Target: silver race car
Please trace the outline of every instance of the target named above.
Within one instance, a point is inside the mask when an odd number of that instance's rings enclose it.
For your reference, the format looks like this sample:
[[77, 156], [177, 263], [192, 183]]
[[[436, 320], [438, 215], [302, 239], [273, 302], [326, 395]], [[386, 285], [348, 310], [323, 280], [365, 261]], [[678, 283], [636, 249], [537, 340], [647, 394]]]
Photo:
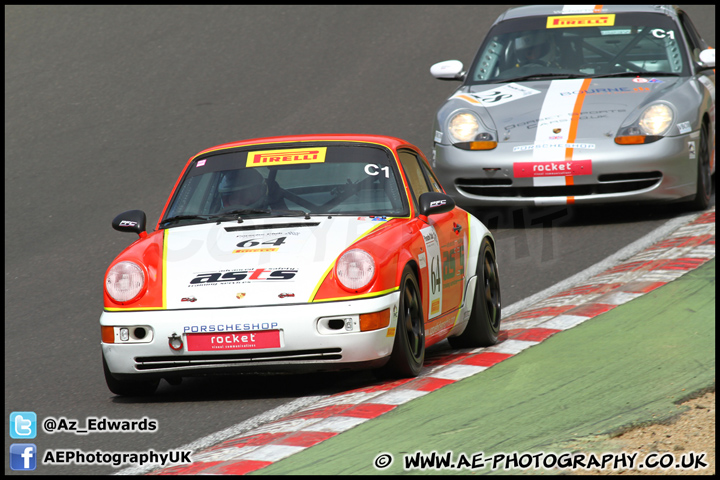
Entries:
[[694, 209], [706, 209], [710, 200], [715, 163], [715, 51], [705, 43], [683, 10], [668, 6], [542, 6], [511, 8], [495, 21], [468, 71], [458, 59], [433, 64], [430, 74], [439, 79], [464, 81], [439, 110], [434, 121], [433, 167], [444, 188], [458, 204], [468, 206], [513, 205], [550, 205], [642, 201], [689, 201]]

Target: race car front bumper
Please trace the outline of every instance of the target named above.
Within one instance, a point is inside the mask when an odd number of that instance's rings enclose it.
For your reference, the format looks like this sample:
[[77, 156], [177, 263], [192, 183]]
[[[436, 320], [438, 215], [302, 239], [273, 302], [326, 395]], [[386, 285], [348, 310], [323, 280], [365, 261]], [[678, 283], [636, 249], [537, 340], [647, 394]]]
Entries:
[[[103, 312], [100, 322], [103, 332], [102, 352], [111, 374], [119, 379], [163, 378], [250, 371], [317, 371], [374, 368], [384, 365], [392, 352], [400, 295], [397, 291], [383, 296], [359, 300], [258, 307], [149, 311]], [[359, 315], [389, 310], [389, 326], [374, 330], [361, 331]], [[267, 347], [263, 339], [276, 346]]]
[[[534, 206], [646, 201], [667, 202], [691, 198], [696, 193], [699, 144], [699, 131], [684, 135], [663, 138], [653, 143], [637, 145], [616, 145], [612, 138], [576, 140], [580, 143], [588, 143], [597, 148], [585, 150], [575, 149], [573, 161], [582, 160], [592, 173], [580, 172], [568, 181], [563, 175], [551, 176], [540, 172], [520, 177], [518, 165], [531, 166], [538, 161], [531, 150], [524, 150], [528, 146], [514, 143], [500, 143], [496, 149], [487, 151], [466, 151], [450, 145], [434, 144], [433, 168], [445, 190], [462, 206]], [[566, 161], [554, 162], [540, 162], [541, 168], [567, 168]]]

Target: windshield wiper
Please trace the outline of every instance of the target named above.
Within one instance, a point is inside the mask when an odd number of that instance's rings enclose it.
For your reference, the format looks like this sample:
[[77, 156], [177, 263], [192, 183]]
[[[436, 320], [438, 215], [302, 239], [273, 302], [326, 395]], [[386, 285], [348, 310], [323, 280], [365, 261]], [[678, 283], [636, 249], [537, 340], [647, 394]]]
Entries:
[[226, 212], [223, 212], [218, 214], [212, 215], [211, 218], [220, 218], [230, 216], [235, 216], [253, 214], [268, 214], [273, 213], [268, 209], [237, 209]]
[[285, 217], [298, 216], [304, 216], [305, 219], [310, 219], [310, 215], [309, 212], [305, 212], [301, 210], [276, 210], [276, 211], [272, 213], [279, 213], [276, 215], [272, 215], [275, 216]]
[[208, 215], [178, 215], [176, 216], [170, 217], [166, 219], [161, 222], [162, 225], [172, 222], [183, 220], [198, 219], [207, 220], [212, 216]]
[[643, 77], [666, 76], [681, 76], [677, 73], [655, 72], [616, 72], [614, 73], [605, 74], [597, 75], [592, 75], [592, 78], [599, 78], [622, 77], [631, 76], [636, 77], [645, 76]]
[[273, 211], [269, 209], [239, 209], [210, 215], [179, 215], [167, 218], [161, 222], [161, 225], [182, 220], [193, 220], [197, 219], [204, 220], [209, 220], [236, 219], [242, 223], [242, 215], [265, 214], [272, 216], [282, 217], [297, 216], [304, 216], [306, 220], [310, 218], [310, 214], [300, 210], [281, 210]]
[[266, 214], [273, 217], [304, 216], [306, 220], [310, 218], [309, 214], [300, 210], [278, 210], [274, 211], [269, 209], [240, 209], [209, 216], [212, 219], [218, 219], [218, 223], [224, 218], [236, 218], [240, 224], [242, 221], [242, 215], [262, 214]]
[[242, 223], [242, 215], [261, 214], [271, 214], [272, 212], [268, 209], [237, 209], [226, 212], [218, 213], [220, 214], [211, 215], [210, 218], [218, 221], [218, 224], [224, 219], [230, 218], [237, 219], [238, 223]]
[[505, 79], [499, 79], [494, 83], [504, 83], [517, 81], [521, 81], [538, 78], [557, 78], [564, 79], [585, 78], [588, 76], [583, 74], [563, 73], [537, 73], [513, 78]]

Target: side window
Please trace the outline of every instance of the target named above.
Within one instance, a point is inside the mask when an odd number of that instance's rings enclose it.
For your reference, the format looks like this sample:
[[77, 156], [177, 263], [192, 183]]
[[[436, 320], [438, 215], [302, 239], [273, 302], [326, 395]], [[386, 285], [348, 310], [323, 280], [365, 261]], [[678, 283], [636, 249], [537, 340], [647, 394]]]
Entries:
[[423, 193], [431, 191], [422, 170], [420, 166], [419, 160], [415, 154], [410, 151], [404, 150], [398, 152], [401, 164], [402, 164], [405, 174], [410, 184], [413, 195], [413, 200], [417, 208], [417, 198]]
[[692, 57], [692, 61], [696, 63], [699, 62], [699, 53], [703, 50], [707, 48], [707, 44], [702, 39], [688, 16], [682, 11], [679, 16], [681, 25], [688, 41], [688, 49], [690, 50]]
[[421, 166], [424, 173], [431, 186], [431, 191], [442, 193], [444, 193], [438, 181], [432, 172], [429, 168], [425, 163], [421, 161]]

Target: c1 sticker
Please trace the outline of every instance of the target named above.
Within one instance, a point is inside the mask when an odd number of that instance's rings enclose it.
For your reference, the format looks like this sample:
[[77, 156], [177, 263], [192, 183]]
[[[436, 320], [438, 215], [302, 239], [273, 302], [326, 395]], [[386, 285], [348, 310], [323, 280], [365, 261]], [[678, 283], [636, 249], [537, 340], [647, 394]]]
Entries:
[[435, 230], [431, 225], [420, 230], [425, 244], [427, 254], [427, 258], [429, 291], [429, 301], [430, 309], [428, 319], [438, 316], [442, 311], [442, 269], [441, 256], [438, 237]]
[[548, 16], [547, 21], [546, 28], [563, 28], [586, 27], [613, 26], [615, 22], [615, 14], [602, 14], [598, 15], [576, 15]]
[[324, 163], [326, 154], [327, 147], [317, 147], [319, 148], [287, 149], [249, 152], [246, 164], [246, 167], [273, 166], [278, 165], [320, 163]]

